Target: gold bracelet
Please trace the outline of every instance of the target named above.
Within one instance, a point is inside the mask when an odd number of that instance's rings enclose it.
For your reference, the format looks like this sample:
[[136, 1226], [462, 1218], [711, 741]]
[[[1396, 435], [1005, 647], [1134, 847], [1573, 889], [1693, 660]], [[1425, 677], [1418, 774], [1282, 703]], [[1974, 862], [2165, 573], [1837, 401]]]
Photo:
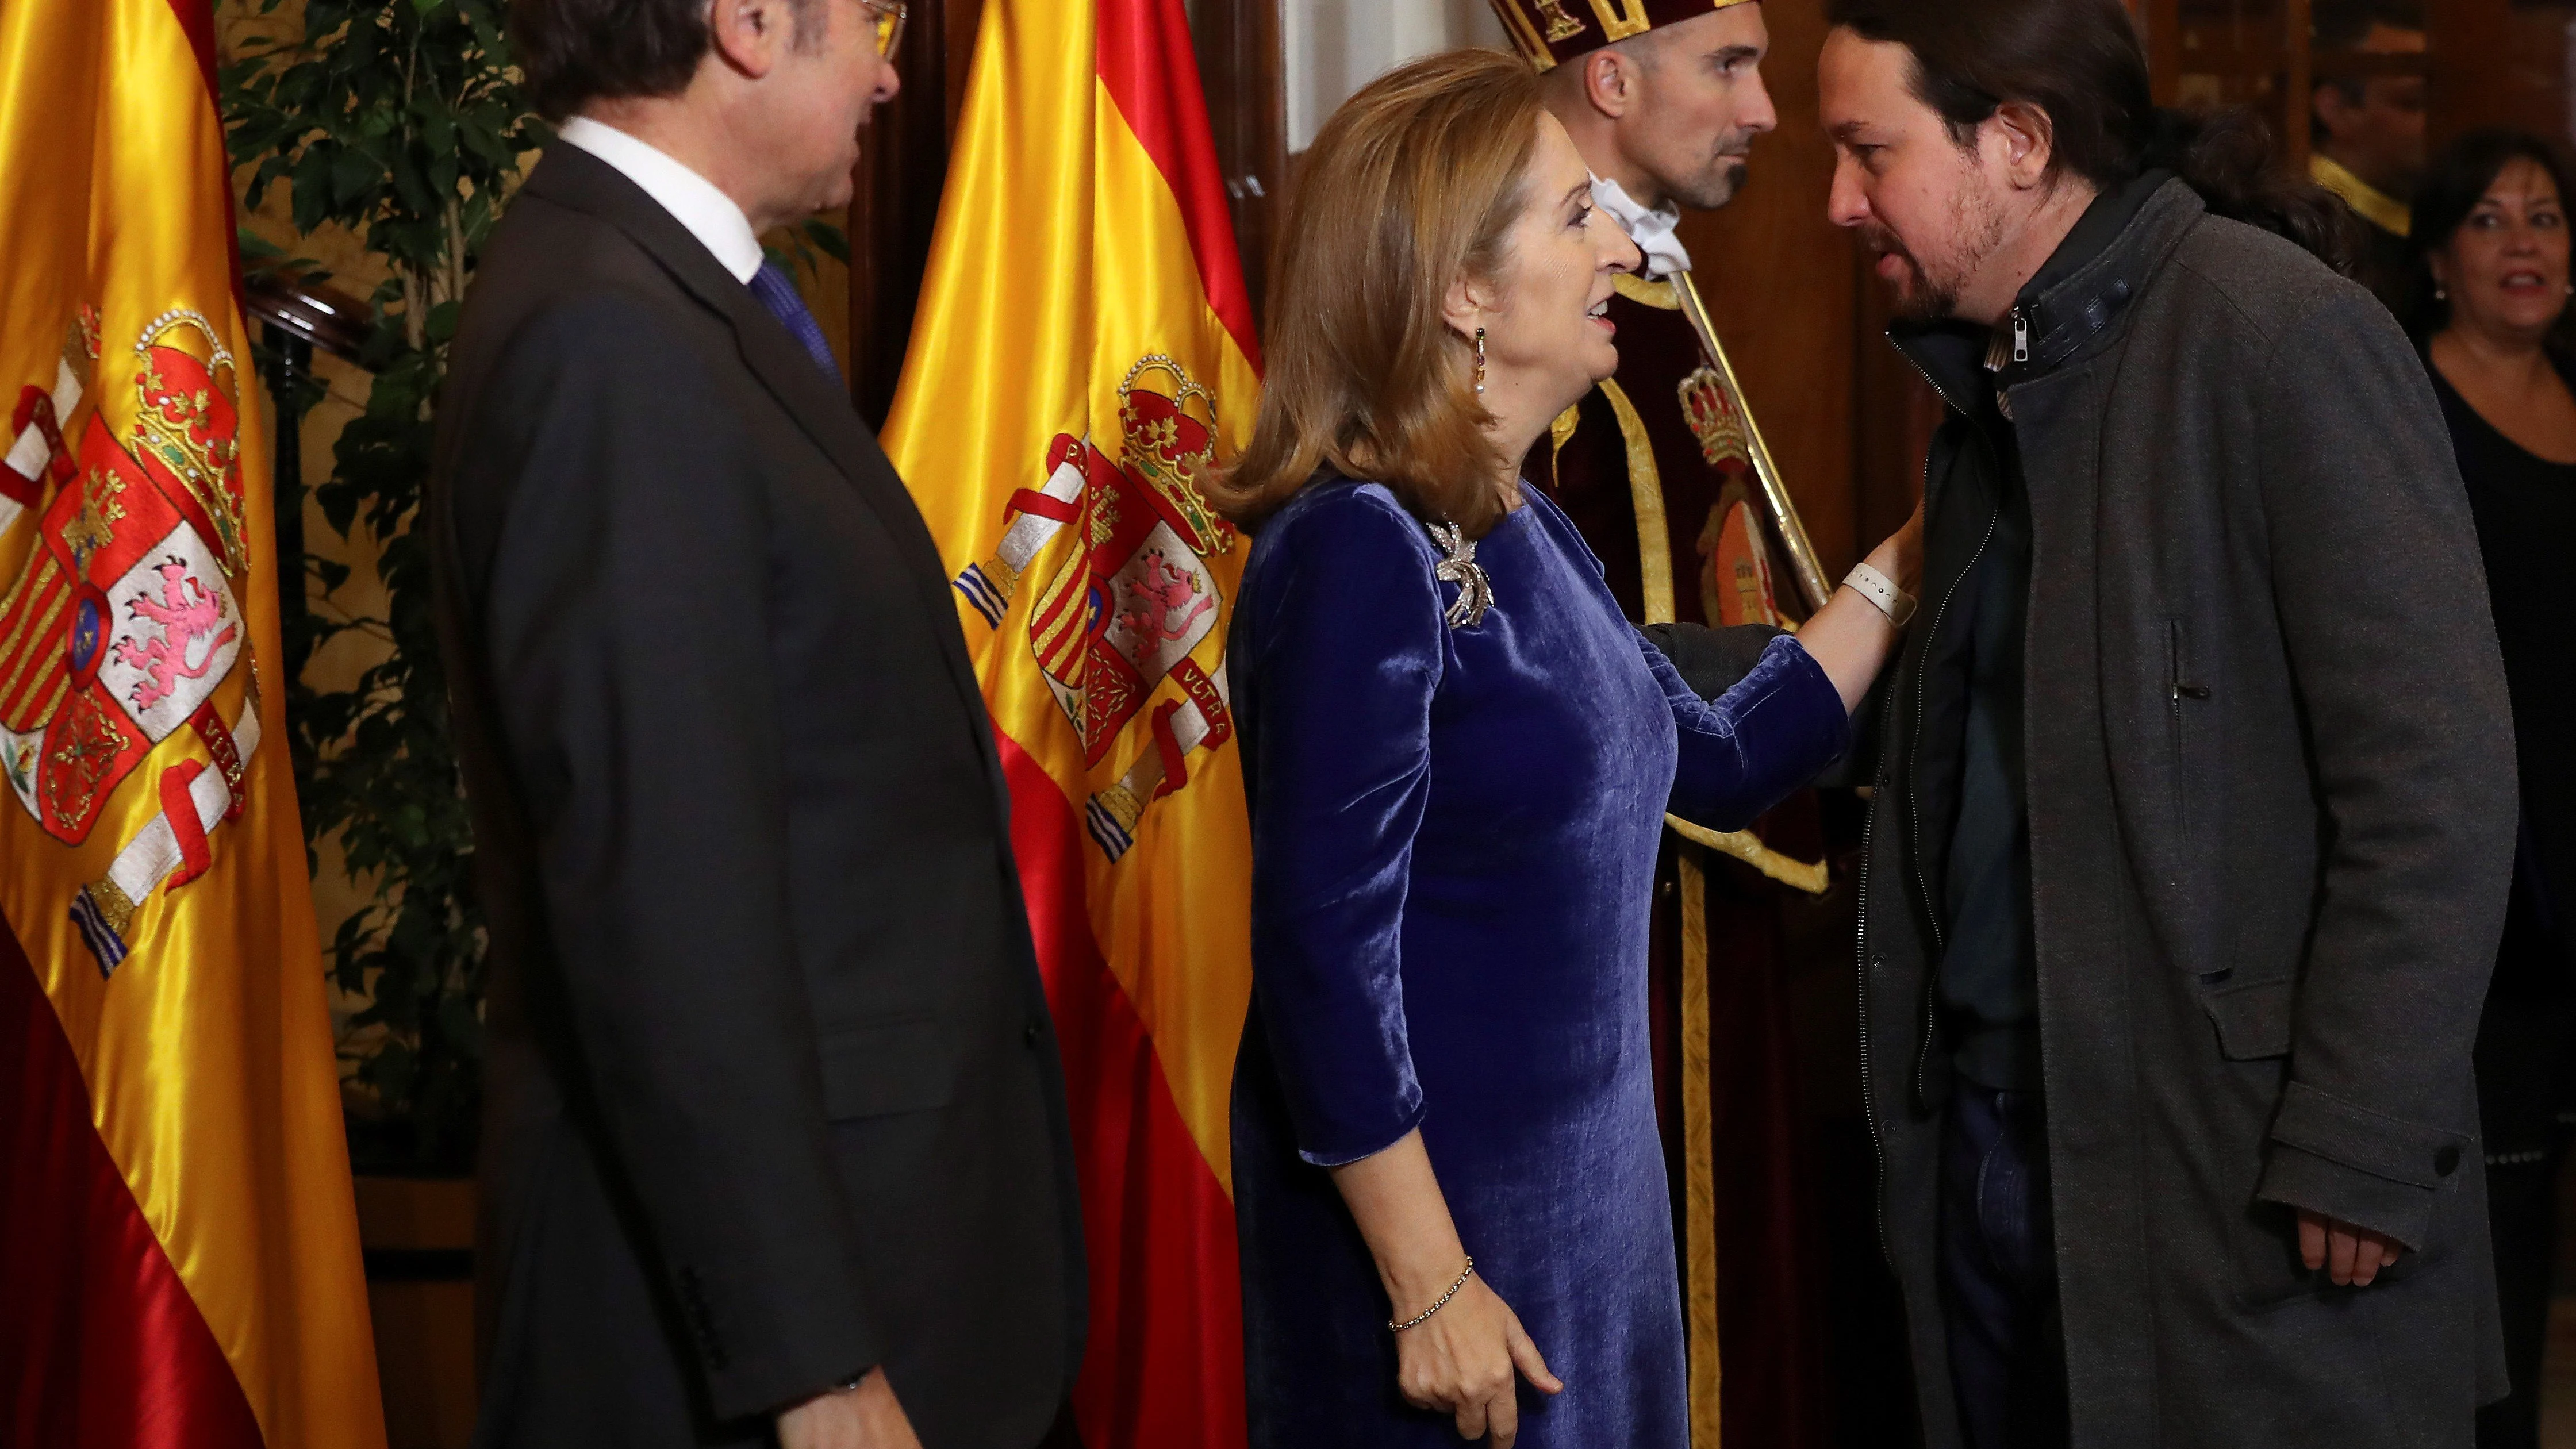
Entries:
[[1389, 1320], [1388, 1327], [1392, 1333], [1401, 1334], [1426, 1322], [1446, 1305], [1474, 1274], [1475, 1266], [1473, 1258], [1469, 1255], [1464, 1269], [1456, 1280], [1432, 1305], [1414, 1318], [1400, 1322]]

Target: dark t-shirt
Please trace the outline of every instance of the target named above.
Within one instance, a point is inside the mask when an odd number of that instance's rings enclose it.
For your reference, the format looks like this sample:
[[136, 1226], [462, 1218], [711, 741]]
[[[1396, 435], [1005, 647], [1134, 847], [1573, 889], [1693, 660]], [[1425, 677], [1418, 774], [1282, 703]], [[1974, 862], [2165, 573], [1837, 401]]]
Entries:
[[2383, 304], [2402, 319], [2406, 317], [2412, 272], [2406, 238], [2356, 216], [2359, 250], [2354, 260], [2354, 277], [2373, 292]]
[[2527, 451], [2490, 425], [2428, 361], [2476, 521], [2495, 623], [2512, 702], [2523, 803], [2523, 847], [2518, 886], [2562, 946], [2576, 939], [2576, 776], [2576, 654], [2569, 619], [2567, 550], [2576, 543], [2576, 465], [2553, 463]]
[[[1956, 783], [1956, 808], [1931, 888], [1944, 925], [1937, 989], [1959, 1074], [1989, 1088], [2035, 1090], [2042, 1085], [2025, 738], [2024, 652], [2033, 555], [2030, 489], [2013, 429], [1992, 391], [2024, 380], [2022, 367], [2010, 365], [1992, 376], [1975, 418], [1990, 447], [1969, 452], [1948, 481], [1953, 490], [1928, 525], [1927, 559], [1971, 558], [1947, 607], [1963, 617], [1940, 625], [1926, 657], [1923, 689], [1946, 696], [1939, 714], [1960, 720], [1955, 757], [1923, 763]], [[2103, 253], [2170, 176], [2153, 172], [2098, 198], [2020, 295], [2032, 302]]]
[[1938, 987], [1957, 1042], [1953, 1061], [1963, 1076], [1993, 1089], [2034, 1089], [2040, 1086], [2036, 968], [2025, 760], [2024, 651], [2031, 569], [2032, 531], [2028, 493], [2012, 431], [1988, 403], [1985, 423], [2001, 464], [1998, 476], [1973, 479], [1994, 490], [1992, 528], [1954, 603], [1971, 614], [1955, 666], [1966, 689], [1958, 802], [1942, 887], [1947, 940]]

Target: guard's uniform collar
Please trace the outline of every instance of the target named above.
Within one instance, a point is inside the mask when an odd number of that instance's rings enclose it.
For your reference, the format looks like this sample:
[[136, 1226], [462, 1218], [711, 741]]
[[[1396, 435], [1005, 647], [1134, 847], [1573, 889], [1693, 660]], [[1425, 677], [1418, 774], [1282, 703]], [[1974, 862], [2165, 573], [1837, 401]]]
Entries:
[[1631, 197], [1617, 181], [1595, 175], [1591, 183], [1595, 204], [1615, 218], [1644, 255], [1639, 274], [1651, 281], [1692, 269], [1690, 256], [1676, 233], [1681, 214], [1678, 207], [1670, 204], [1660, 209], [1648, 209]]
[[2334, 194], [2359, 216], [2382, 231], [2401, 238], [2411, 235], [2412, 212], [2409, 206], [2374, 187], [2337, 161], [2322, 153], [2313, 153], [2310, 159], [2311, 179]]

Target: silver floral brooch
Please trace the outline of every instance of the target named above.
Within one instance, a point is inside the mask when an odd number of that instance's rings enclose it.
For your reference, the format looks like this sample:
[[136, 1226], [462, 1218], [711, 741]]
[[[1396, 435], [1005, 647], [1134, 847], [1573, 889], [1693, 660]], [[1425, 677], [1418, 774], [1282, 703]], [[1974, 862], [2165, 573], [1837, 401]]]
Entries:
[[1446, 624], [1453, 629], [1477, 627], [1495, 599], [1486, 571], [1476, 561], [1477, 543], [1466, 538], [1455, 523], [1437, 522], [1426, 525], [1432, 537], [1446, 555], [1433, 569], [1436, 581], [1458, 584], [1461, 592], [1445, 613]]

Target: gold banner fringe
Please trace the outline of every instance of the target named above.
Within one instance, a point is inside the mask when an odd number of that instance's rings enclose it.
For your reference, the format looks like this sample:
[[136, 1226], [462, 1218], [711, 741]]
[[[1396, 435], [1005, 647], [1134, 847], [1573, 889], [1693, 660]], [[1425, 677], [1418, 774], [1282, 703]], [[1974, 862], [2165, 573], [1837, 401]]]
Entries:
[[1685, 1175], [1684, 1226], [1687, 1377], [1692, 1449], [1719, 1449], [1722, 1370], [1719, 1353], [1714, 1185], [1713, 1109], [1710, 1095], [1711, 1043], [1706, 878], [1700, 850], [1685, 843], [1677, 853], [1681, 899], [1682, 959], [1680, 1018]]
[[1804, 863], [1771, 848], [1750, 831], [1716, 832], [1668, 813], [1666, 823], [1682, 839], [1733, 858], [1751, 866], [1772, 880], [1809, 894], [1821, 896], [1830, 888], [1829, 868], [1826, 862]]

